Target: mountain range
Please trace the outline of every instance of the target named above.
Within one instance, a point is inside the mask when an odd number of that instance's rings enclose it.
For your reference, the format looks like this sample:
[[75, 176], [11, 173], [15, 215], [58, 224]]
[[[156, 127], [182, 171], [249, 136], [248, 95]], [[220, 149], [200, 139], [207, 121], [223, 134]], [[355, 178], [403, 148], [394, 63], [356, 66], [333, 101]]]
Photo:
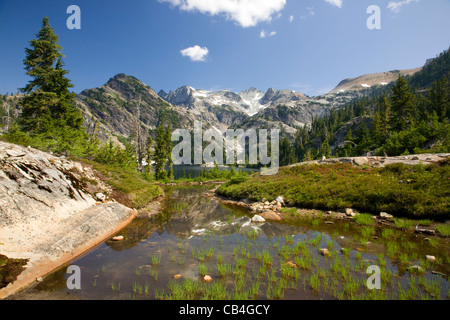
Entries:
[[[311, 123], [313, 119], [322, 116], [330, 111], [368, 93], [371, 89], [383, 87], [396, 80], [399, 74], [410, 76], [418, 72], [421, 68], [407, 70], [398, 70], [367, 75], [341, 81], [336, 88], [326, 94], [312, 97], [292, 90], [283, 89], [279, 90], [271, 88], [265, 91], [253, 88], [236, 93], [228, 90], [212, 91], [196, 89], [190, 86], [184, 86], [168, 93], [162, 90], [157, 93], [150, 87], [135, 77], [121, 73], [113, 77], [100, 87], [82, 91], [76, 98], [76, 104], [82, 111], [89, 134], [96, 132], [102, 140], [112, 139], [118, 143], [128, 140], [133, 140], [139, 127], [146, 132], [154, 133], [158, 125], [164, 120], [172, 123], [173, 128], [181, 128], [192, 129], [195, 120], [202, 121], [203, 129], [214, 128], [222, 133], [229, 128], [240, 128], [246, 130], [250, 128], [261, 129], [277, 128], [293, 141], [298, 127]], [[3, 101], [10, 101], [10, 109], [17, 114], [17, 99], [8, 98]]]

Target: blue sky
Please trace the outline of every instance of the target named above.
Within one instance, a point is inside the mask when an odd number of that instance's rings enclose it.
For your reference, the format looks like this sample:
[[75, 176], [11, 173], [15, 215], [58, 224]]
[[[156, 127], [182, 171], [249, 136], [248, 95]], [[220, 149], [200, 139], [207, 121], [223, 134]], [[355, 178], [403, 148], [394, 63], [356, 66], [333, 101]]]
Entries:
[[[427, 58], [432, 58], [450, 46], [450, 0], [444, 0], [192, 0], [14, 0], [0, 0], [0, 93], [15, 92], [29, 81], [23, 68], [24, 51], [41, 27], [42, 17], [47, 16], [59, 37], [70, 78], [75, 86], [74, 91], [78, 93], [85, 89], [101, 86], [117, 73], [124, 73], [135, 76], [154, 89], [174, 90], [183, 85], [189, 85], [199, 89], [227, 89], [237, 92], [253, 87], [266, 91], [270, 87], [277, 89], [290, 89], [313, 96], [330, 91], [343, 79], [370, 73], [421, 67]], [[69, 16], [66, 12], [68, 5], [78, 5], [81, 10], [81, 30], [69, 30], [65, 24]], [[369, 30], [365, 24], [370, 15], [365, 12], [371, 4], [381, 8], [381, 30]]]

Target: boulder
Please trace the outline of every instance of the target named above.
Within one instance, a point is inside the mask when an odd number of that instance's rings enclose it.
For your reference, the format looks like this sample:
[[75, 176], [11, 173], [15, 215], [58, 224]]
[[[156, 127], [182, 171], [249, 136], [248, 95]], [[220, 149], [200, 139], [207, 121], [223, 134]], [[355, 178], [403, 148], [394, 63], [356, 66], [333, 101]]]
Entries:
[[278, 203], [281, 203], [279, 204], [284, 205], [284, 201], [282, 196], [278, 196], [275, 201]]
[[427, 261], [434, 262], [436, 261], [436, 257], [435, 256], [427, 255], [426, 256]]
[[418, 228], [420, 227], [416, 226], [415, 231], [415, 232], [425, 234], [435, 235], [436, 233], [436, 231], [432, 229]]
[[417, 272], [422, 273], [424, 271], [421, 267], [417, 265], [414, 265], [407, 268], [407, 270], [411, 272]]
[[269, 210], [265, 210], [261, 215], [262, 218], [266, 220], [273, 221], [281, 221], [282, 219], [276, 212]]
[[346, 208], [345, 211], [346, 215], [350, 217], [354, 217], [356, 215], [354, 211], [352, 211], [354, 210], [350, 208]]
[[105, 202], [106, 202], [106, 196], [102, 193], [97, 193], [96, 192], [95, 197], [98, 201]]
[[252, 219], [252, 222], [261, 223], [262, 223], [266, 222], [265, 218], [264, 218], [260, 215], [254, 215]]
[[353, 163], [358, 166], [370, 165], [369, 164], [369, 159], [366, 157], [357, 157], [353, 158]]
[[380, 214], [380, 218], [385, 219], [387, 219], [388, 220], [393, 218], [393, 215], [391, 215], [385, 212], [381, 212]]
[[213, 280], [211, 276], [207, 275], [205, 275], [203, 279], [205, 282], [212, 282]]

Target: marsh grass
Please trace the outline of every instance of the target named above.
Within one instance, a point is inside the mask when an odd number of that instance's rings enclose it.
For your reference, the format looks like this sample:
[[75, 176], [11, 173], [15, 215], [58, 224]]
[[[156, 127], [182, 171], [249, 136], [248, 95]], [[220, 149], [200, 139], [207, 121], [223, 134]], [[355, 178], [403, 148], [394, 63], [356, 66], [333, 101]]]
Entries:
[[198, 269], [200, 276], [204, 277], [204, 276], [208, 274], [208, 270], [209, 270], [207, 266], [203, 263], [201, 263], [198, 265]]
[[386, 243], [386, 255], [390, 258], [395, 258], [398, 252], [400, 251], [400, 247], [398, 243], [396, 242], [392, 242], [392, 241]]
[[205, 254], [207, 259], [208, 259], [212, 258], [214, 254], [214, 249], [212, 248], [210, 248], [206, 250]]
[[136, 294], [142, 294], [143, 292], [143, 288], [141, 284], [137, 282], [134, 282], [133, 285], [133, 293]]
[[217, 268], [218, 274], [220, 278], [224, 278], [227, 274], [231, 274], [232, 267], [230, 264], [226, 263], [217, 263]]
[[386, 239], [391, 239], [394, 235], [394, 230], [389, 228], [383, 228], [381, 231], [381, 238]]
[[348, 257], [350, 256], [350, 252], [351, 250], [347, 248], [341, 248], [341, 252], [344, 257]]
[[321, 233], [317, 233], [316, 237], [314, 238], [310, 238], [308, 241], [311, 245], [316, 246], [318, 246], [321, 241], [322, 237], [322, 234]]
[[433, 223], [433, 221], [428, 219], [421, 219], [423, 220], [418, 220], [417, 223], [418, 225], [425, 226], [431, 226]]
[[434, 238], [429, 238], [428, 242], [429, 242], [430, 245], [434, 248], [438, 248], [439, 244], [439, 240]]
[[263, 265], [265, 266], [269, 266], [272, 265], [272, 257], [271, 257], [269, 252], [267, 251], [269, 250], [264, 249], [263, 252], [262, 257], [263, 261]]
[[[227, 237], [219, 238], [227, 251], [219, 250], [218, 242], [214, 240], [215, 248], [204, 244], [209, 240], [209, 236], [203, 238], [203, 245], [199, 242], [197, 249], [191, 248], [191, 257], [182, 256], [175, 250], [174, 257], [178, 257], [178, 265], [184, 265], [186, 260], [198, 268], [198, 274], [202, 277], [207, 274], [213, 275], [214, 281], [210, 284], [199, 279], [170, 281], [165, 291], [154, 290], [155, 299], [197, 300], [256, 299], [262, 298], [279, 299], [306, 294], [332, 296], [337, 299], [435, 299], [439, 298], [438, 290], [442, 290], [442, 298], [447, 294], [447, 282], [427, 280], [433, 266], [447, 263], [450, 258], [449, 254], [440, 256], [438, 263], [433, 265], [424, 259], [425, 255], [419, 250], [426, 250], [430, 254], [437, 254], [432, 249], [434, 238], [428, 243], [414, 241], [409, 233], [391, 228], [376, 229], [371, 215], [367, 215], [359, 223], [355, 221], [350, 231], [349, 223], [341, 223], [329, 237], [330, 232], [320, 232], [322, 226], [298, 235], [267, 236], [267, 242], [262, 235], [254, 238], [241, 234], [230, 246]], [[367, 265], [380, 265], [382, 290], [368, 291], [365, 285]], [[406, 268], [416, 262], [417, 256], [422, 257], [419, 261], [421, 267], [427, 271], [424, 275], [411, 272]], [[137, 298], [142, 291], [148, 296], [149, 286], [147, 282], [143, 290], [136, 281], [133, 291]], [[325, 244], [331, 255], [325, 259], [317, 253], [318, 248], [323, 248]], [[186, 242], [177, 244], [180, 253], [186, 252]], [[375, 245], [361, 248], [360, 244], [370, 239]], [[340, 235], [344, 235], [348, 242], [338, 241]], [[153, 276], [157, 280], [157, 268], [152, 268]], [[306, 225], [302, 224], [297, 227], [304, 229]], [[397, 285], [400, 281], [404, 283], [403, 287]], [[162, 279], [166, 278], [166, 274], [161, 274]], [[329, 231], [328, 225], [322, 228]], [[348, 247], [340, 248], [340, 244]]]
[[361, 233], [362, 241], [368, 242], [367, 241], [374, 235], [375, 231], [375, 228], [373, 227], [365, 226], [361, 228]]
[[333, 240], [326, 240], [327, 246], [327, 247], [331, 253], [332, 249], [333, 251], [334, 244]]
[[152, 255], [150, 256], [152, 263], [152, 265], [157, 266], [160, 264], [161, 260], [161, 256], [159, 255]]
[[371, 214], [359, 214], [355, 216], [353, 220], [359, 225], [369, 226], [373, 226], [375, 222]]
[[437, 224], [436, 226], [436, 230], [442, 235], [446, 237], [450, 237], [450, 224]]
[[403, 219], [395, 218], [393, 219], [395, 227], [396, 228], [403, 230], [408, 230], [412, 229], [415, 225], [415, 221], [407, 219]]
[[310, 277], [309, 282], [309, 284], [313, 291], [318, 292], [320, 287], [320, 281], [319, 277], [317, 273], [315, 273]]
[[113, 292], [116, 291], [120, 292], [121, 283], [119, 282], [117, 285], [113, 283], [112, 282], [111, 286]]

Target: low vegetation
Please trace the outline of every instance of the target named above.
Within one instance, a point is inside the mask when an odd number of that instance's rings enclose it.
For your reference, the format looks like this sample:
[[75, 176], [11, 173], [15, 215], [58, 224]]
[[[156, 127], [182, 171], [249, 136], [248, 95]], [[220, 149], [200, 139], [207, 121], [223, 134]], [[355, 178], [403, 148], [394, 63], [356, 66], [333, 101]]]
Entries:
[[[437, 164], [412, 166], [401, 164], [395, 164], [382, 168], [369, 168], [364, 169], [347, 164], [319, 165], [315, 164], [281, 168], [277, 176], [262, 176], [257, 174], [250, 178], [238, 183], [227, 182], [218, 189], [219, 194], [239, 199], [247, 198], [254, 201], [260, 201], [264, 199], [271, 201], [281, 195], [289, 205], [304, 208], [326, 210], [341, 210], [347, 208], [354, 208], [361, 212], [377, 214], [381, 212], [387, 212], [397, 217], [404, 217], [425, 219], [444, 220], [449, 218], [450, 208], [448, 193], [450, 189], [450, 168], [448, 159]], [[363, 216], [357, 219], [360, 224], [367, 225], [371, 224], [369, 217]], [[403, 224], [407, 220], [396, 220], [396, 227], [401, 228], [409, 228]]]
[[10, 283], [15, 281], [17, 277], [24, 269], [26, 264], [27, 264], [28, 260], [22, 259], [12, 259], [0, 254], [0, 289], [7, 286]]

